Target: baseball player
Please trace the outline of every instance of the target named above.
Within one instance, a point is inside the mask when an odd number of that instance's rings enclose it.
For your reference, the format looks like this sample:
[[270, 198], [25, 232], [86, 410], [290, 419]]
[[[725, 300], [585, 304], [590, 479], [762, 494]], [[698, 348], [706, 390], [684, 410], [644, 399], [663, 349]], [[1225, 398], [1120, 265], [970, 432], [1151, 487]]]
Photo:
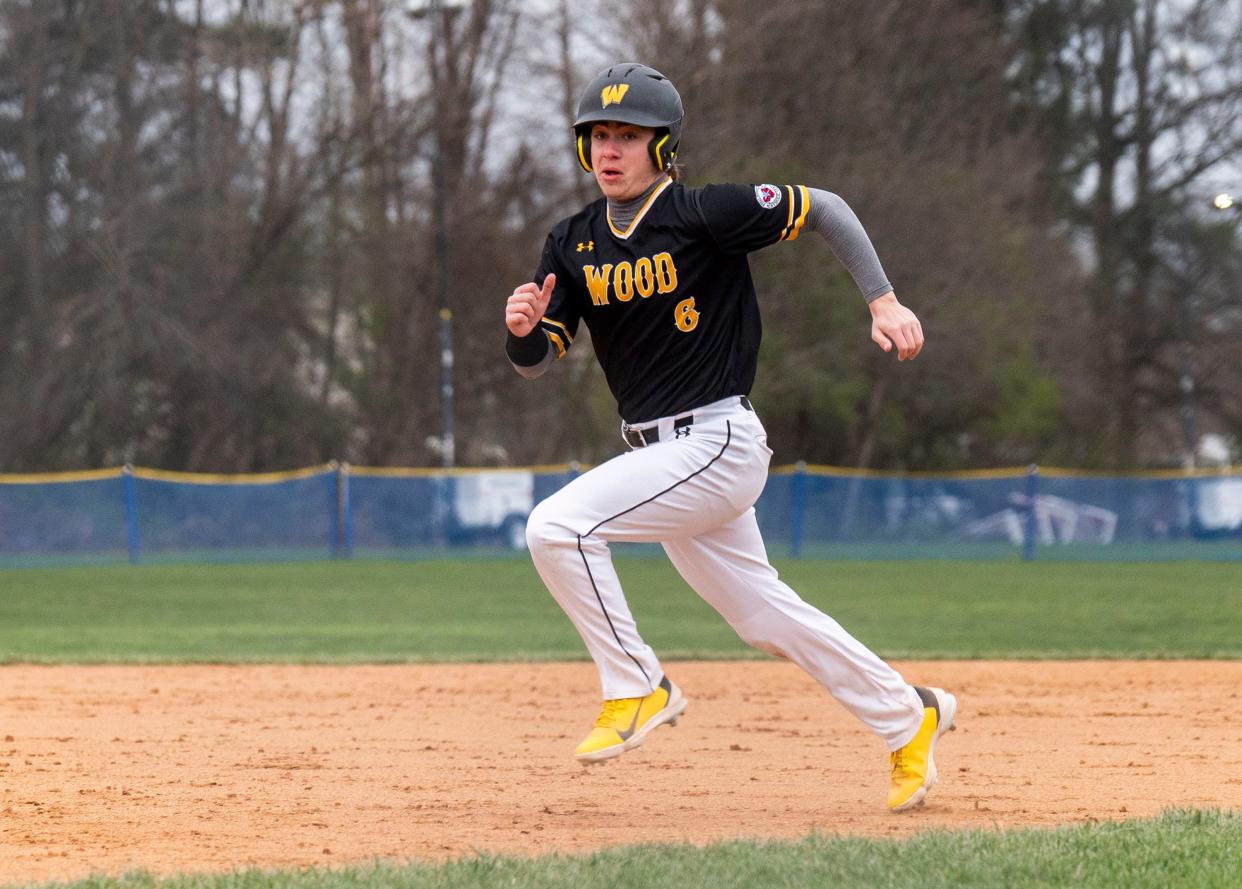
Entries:
[[526, 526], [531, 556], [546, 586], [577, 628], [598, 669], [604, 701], [600, 717], [573, 754], [584, 763], [601, 762], [639, 746], [656, 727], [677, 722], [688, 703], [637, 629], [610, 558], [612, 541], [660, 542], [680, 574], [750, 645], [796, 662], [887, 744], [892, 762], [888, 808], [900, 812], [920, 805], [937, 778], [933, 755], [937, 739], [954, 725], [956, 699], [941, 689], [914, 687], [831, 618], [800, 599], [769, 563], [752, 506], [765, 486], [770, 456], [766, 433], [749, 399], [761, 336], [760, 314], [747, 254], [810, 230], [822, 235], [856, 281], [872, 313], [872, 340], [902, 360], [916, 358], [925, 341], [917, 317], [897, 301], [867, 235], [846, 203], [831, 193], [799, 185], [683, 185], [674, 162], [682, 130], [683, 102], [669, 79], [637, 62], [612, 65], [590, 82], [579, 103], [574, 127], [576, 158], [599, 185], [603, 197], [553, 227], [533, 282], [516, 287], [506, 304], [507, 356], [521, 376], [535, 379], [570, 349], [583, 323], [622, 417], [621, 434], [629, 450], [580, 476], [535, 507]]

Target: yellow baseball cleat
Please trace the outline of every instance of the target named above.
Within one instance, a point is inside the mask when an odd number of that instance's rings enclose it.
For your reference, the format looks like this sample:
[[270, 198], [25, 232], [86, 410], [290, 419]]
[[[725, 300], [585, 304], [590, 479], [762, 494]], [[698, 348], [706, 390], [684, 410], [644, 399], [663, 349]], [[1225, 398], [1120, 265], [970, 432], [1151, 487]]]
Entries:
[[644, 697], [609, 700], [605, 702], [592, 730], [576, 749], [574, 754], [577, 760], [585, 764], [606, 761], [640, 745], [651, 731], [663, 724], [674, 725], [687, 706], [687, 701], [678, 687], [665, 676], [656, 689]]
[[924, 718], [914, 738], [903, 747], [890, 754], [892, 769], [888, 803], [891, 812], [902, 812], [922, 805], [929, 789], [937, 783], [937, 773], [933, 756], [937, 739], [944, 733], [955, 728], [956, 698], [942, 689], [914, 687], [924, 705]]

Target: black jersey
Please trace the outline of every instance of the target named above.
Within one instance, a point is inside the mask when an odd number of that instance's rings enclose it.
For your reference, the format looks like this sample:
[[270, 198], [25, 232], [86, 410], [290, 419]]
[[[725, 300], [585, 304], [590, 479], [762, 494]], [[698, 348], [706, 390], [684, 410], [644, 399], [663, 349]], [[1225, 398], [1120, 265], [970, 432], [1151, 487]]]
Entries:
[[581, 320], [589, 328], [592, 343], [623, 420], [636, 424], [685, 411], [733, 395], [748, 395], [753, 384], [761, 335], [761, 321], [747, 254], [776, 242], [798, 237], [811, 203], [805, 186], [745, 185], [732, 184], [690, 188], [668, 180], [657, 187], [626, 230], [613, 226], [603, 197], [555, 226], [548, 237], [534, 283], [540, 286], [549, 272], [558, 278], [541, 326], [561, 359], [570, 347]]

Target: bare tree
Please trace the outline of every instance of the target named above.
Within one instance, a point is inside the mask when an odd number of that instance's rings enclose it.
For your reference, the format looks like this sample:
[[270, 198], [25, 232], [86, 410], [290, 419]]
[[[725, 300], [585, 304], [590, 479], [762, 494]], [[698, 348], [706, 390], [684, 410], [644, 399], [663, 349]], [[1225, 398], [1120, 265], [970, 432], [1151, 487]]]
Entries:
[[1187, 317], [1182, 302], [1193, 297], [1167, 269], [1165, 240], [1171, 231], [1187, 229], [1179, 220], [1201, 215], [1203, 182], [1223, 165], [1232, 163], [1242, 148], [1242, 9], [1227, 0], [1196, 0], [1188, 3], [1142, 0], [1031, 2], [1009, 3], [1008, 20], [1022, 38], [1019, 82], [1027, 102], [1039, 115], [1051, 158], [1048, 180], [1060, 196], [1065, 217], [1089, 239], [1093, 263], [1090, 297], [1082, 312], [1091, 325], [1097, 360], [1082, 412], [1107, 433], [1094, 459], [1112, 467], [1171, 461], [1185, 446], [1167, 433], [1180, 375], [1161, 357], [1184, 336], [1178, 319]]
[[1207, 220], [1192, 208], [1200, 185], [1239, 148], [1239, 9], [1223, 0], [1060, 0], [792, 3], [757, 5], [739, 0], [634, 0], [601, 27], [580, 0], [546, 2], [542, 21], [518, 0], [433, 5], [394, 0], [102, 0], [10, 0], [0, 8], [0, 470], [36, 470], [134, 462], [200, 470], [267, 470], [338, 458], [357, 463], [423, 465], [439, 463], [439, 273], [447, 272], [461, 464], [594, 461], [615, 453], [615, 411], [584, 331], [557, 371], [533, 385], [514, 374], [503, 356], [503, 299], [533, 273], [548, 228], [599, 194], [573, 157], [571, 125], [580, 88], [605, 62], [638, 57], [671, 75], [689, 109], [680, 158], [691, 182], [773, 179], [834, 189], [860, 213], [901, 296], [921, 312], [930, 344], [916, 365], [899, 367], [873, 349], [855, 286], [812, 237], [756, 256], [767, 324], [757, 396], [782, 459], [928, 468], [1038, 459], [1112, 464], [1167, 461], [1186, 402], [1177, 386], [1190, 362], [1202, 428], [1238, 433], [1236, 363], [1238, 250], [1235, 218]]

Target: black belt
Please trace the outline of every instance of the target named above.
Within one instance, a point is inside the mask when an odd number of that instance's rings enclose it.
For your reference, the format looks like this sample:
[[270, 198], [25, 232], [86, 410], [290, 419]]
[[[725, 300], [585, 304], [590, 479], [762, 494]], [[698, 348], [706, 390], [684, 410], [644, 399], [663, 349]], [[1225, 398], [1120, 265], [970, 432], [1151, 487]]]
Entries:
[[[658, 426], [654, 424], [645, 428], [636, 426], [623, 428], [623, 438], [631, 448], [638, 448], [659, 443], [660, 437]], [[676, 419], [673, 426], [674, 436], [678, 430], [692, 426], [694, 422], [694, 415], [690, 414]], [[746, 410], [753, 411], [751, 404], [746, 396], [740, 396], [740, 403]]]
[[[634, 427], [627, 427], [623, 432], [623, 438], [631, 448], [638, 448], [658, 443], [660, 436], [657, 424], [646, 428]], [[694, 422], [693, 415], [688, 415], [675, 420], [673, 427], [674, 431], [691, 426]]]

